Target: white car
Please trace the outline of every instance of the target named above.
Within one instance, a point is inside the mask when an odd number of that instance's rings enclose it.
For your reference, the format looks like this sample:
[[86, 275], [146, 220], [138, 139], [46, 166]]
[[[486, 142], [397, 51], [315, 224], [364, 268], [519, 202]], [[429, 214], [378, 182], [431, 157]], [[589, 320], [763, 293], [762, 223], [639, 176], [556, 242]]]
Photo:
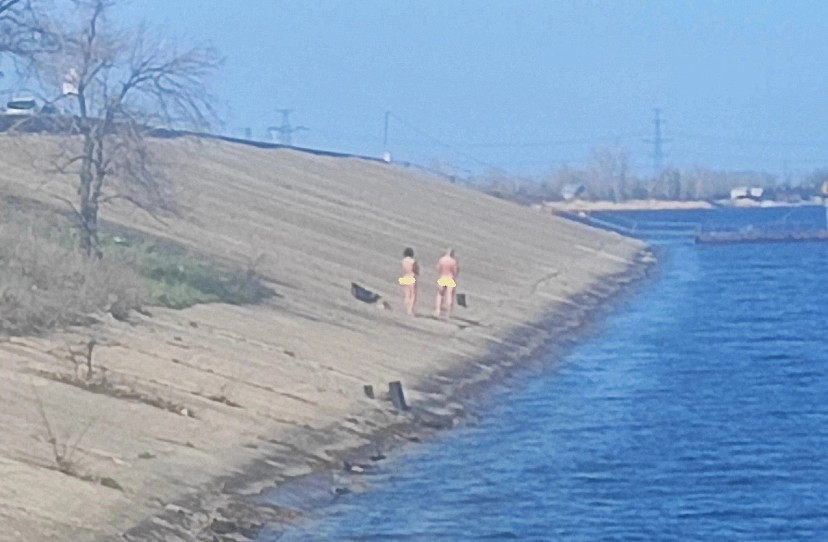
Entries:
[[8, 115], [34, 115], [37, 111], [37, 102], [32, 98], [16, 98], [7, 102], [4, 113]]

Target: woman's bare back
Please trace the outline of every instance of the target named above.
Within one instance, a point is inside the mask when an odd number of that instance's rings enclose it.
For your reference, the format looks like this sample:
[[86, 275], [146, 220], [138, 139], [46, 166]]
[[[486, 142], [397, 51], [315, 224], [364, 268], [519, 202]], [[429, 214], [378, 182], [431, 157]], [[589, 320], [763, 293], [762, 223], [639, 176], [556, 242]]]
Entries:
[[408, 277], [417, 277], [419, 274], [419, 266], [415, 259], [411, 257], [405, 257], [402, 261], [403, 276]]

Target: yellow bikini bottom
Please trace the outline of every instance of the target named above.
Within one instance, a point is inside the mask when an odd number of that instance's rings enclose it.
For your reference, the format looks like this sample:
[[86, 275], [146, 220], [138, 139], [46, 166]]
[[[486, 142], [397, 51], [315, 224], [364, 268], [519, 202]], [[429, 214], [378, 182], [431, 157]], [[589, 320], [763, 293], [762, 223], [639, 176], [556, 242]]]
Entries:
[[439, 279], [438, 280], [437, 282], [440, 287], [456, 287], [456, 283], [455, 282], [452, 278], [446, 277], [444, 277]]
[[415, 277], [402, 277], [398, 279], [399, 284], [402, 285], [413, 285], [416, 281]]

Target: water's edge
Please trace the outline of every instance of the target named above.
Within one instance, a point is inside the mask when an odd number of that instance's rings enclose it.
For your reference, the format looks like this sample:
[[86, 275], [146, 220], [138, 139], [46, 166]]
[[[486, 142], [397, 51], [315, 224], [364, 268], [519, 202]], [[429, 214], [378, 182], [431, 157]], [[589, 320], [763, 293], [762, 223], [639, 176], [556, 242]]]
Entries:
[[[285, 454], [267, 454], [248, 464], [237, 474], [219, 478], [209, 487], [166, 506], [163, 510], [117, 536], [104, 538], [106, 542], [148, 541], [165, 542], [191, 542], [197, 540], [254, 540], [263, 529], [292, 523], [306, 512], [329, 504], [332, 497], [330, 481], [333, 472], [340, 469], [343, 461], [365, 463], [379, 449], [387, 451], [427, 440], [440, 431], [460, 426], [472, 421], [490, 386], [507, 384], [515, 374], [530, 367], [532, 363], [544, 363], [538, 353], [545, 352], [548, 358], [559, 359], [564, 351], [590, 336], [604, 316], [617, 308], [647, 281], [656, 262], [651, 247], [641, 250], [625, 271], [602, 278], [600, 286], [571, 298], [577, 309], [569, 308], [564, 316], [559, 309], [549, 309], [539, 320], [518, 326], [482, 357], [470, 359], [459, 368], [440, 374], [459, 384], [441, 395], [444, 405], [453, 404], [448, 413], [437, 413], [413, 404], [408, 412], [399, 415], [396, 423], [382, 425], [371, 431], [369, 444], [339, 451], [332, 460], [320, 460], [312, 472], [285, 476], [275, 482], [274, 462], [284, 462]], [[520, 356], [515, 355], [513, 344], [528, 346]], [[480, 378], [479, 364], [492, 370], [485, 378]], [[286, 500], [292, 503], [290, 508], [275, 506], [273, 501]], [[338, 427], [323, 432], [335, 440]]]

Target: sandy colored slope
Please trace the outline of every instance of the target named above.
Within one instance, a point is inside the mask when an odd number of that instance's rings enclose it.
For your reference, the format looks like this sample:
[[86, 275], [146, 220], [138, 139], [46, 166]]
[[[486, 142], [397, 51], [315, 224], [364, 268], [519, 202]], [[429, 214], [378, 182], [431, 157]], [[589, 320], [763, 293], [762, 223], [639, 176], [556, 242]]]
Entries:
[[[176, 190], [181, 216], [164, 218], [165, 226], [140, 211], [125, 207], [107, 208], [104, 218], [187, 244], [209, 255], [244, 265], [262, 254], [258, 268], [280, 296], [258, 307], [207, 305], [181, 311], [154, 309], [152, 317], [136, 316], [131, 324], [109, 320], [93, 329], [65, 331], [45, 338], [12, 339], [0, 343], [0, 526], [0, 540], [88, 540], [119, 532], [179, 496], [209, 486], [217, 476], [234, 472], [252, 458], [283, 450], [285, 460], [274, 465], [273, 479], [300, 474], [331, 459], [335, 450], [363, 444], [372, 430], [395, 419], [386, 402], [368, 400], [361, 391], [364, 383], [386, 390], [388, 381], [402, 379], [412, 403], [439, 410], [442, 397], [424, 392], [428, 384], [453, 385], [440, 374], [474, 360], [517, 325], [538, 318], [551, 303], [566, 314], [567, 300], [598, 285], [604, 275], [622, 272], [643, 245], [386, 164], [227, 144], [178, 140], [159, 143], [158, 150]], [[396, 278], [403, 247], [412, 245], [424, 269], [419, 311], [429, 313], [435, 292], [433, 264], [446, 246], [456, 246], [461, 265], [460, 290], [468, 294], [470, 306], [453, 322], [403, 316]], [[72, 198], [74, 178], [44, 173], [38, 157], [48, 156], [54, 146], [48, 140], [34, 139], [23, 152], [19, 143], [0, 136], [0, 191], [54, 203], [54, 194]], [[105, 344], [95, 349], [95, 364], [106, 368], [110, 381], [185, 408], [196, 417], [87, 391], [38, 376], [37, 371], [72, 373], [66, 347], [86, 341], [94, 333]], [[56, 431], [76, 436], [89, 427], [74, 456], [83, 473], [116, 479], [124, 492], [61, 474], [55, 470], [33, 390], [34, 386]], [[389, 312], [355, 301], [348, 291], [352, 280], [379, 292], [392, 304]], [[222, 396], [239, 407], [209, 399]]]

